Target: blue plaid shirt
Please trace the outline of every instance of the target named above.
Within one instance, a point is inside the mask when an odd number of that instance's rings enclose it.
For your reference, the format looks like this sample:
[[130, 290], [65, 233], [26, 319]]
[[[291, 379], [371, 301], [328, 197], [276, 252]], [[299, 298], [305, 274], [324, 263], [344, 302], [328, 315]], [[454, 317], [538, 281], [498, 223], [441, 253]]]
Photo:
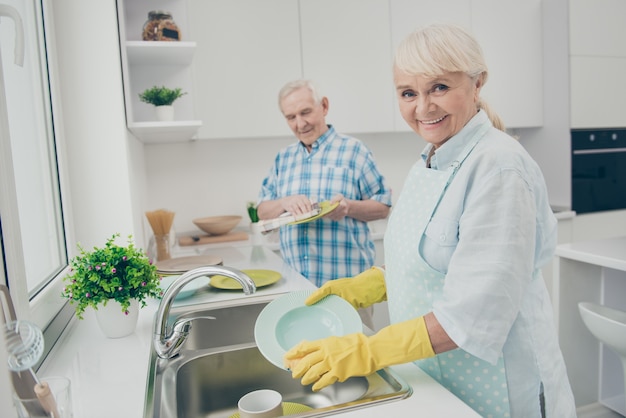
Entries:
[[[310, 154], [300, 141], [290, 145], [279, 152], [269, 173], [263, 182], [259, 197], [259, 202], [300, 194], [318, 202], [329, 200], [338, 193], [351, 200], [373, 199], [391, 207], [391, 191], [375, 164], [371, 151], [358, 139], [338, 134], [330, 124], [329, 129], [313, 144]], [[313, 222], [280, 227], [280, 242], [281, 254], [288, 264], [319, 287], [328, 280], [353, 276], [372, 266], [375, 259], [375, 250], [367, 223], [348, 217], [340, 221], [321, 218]]]

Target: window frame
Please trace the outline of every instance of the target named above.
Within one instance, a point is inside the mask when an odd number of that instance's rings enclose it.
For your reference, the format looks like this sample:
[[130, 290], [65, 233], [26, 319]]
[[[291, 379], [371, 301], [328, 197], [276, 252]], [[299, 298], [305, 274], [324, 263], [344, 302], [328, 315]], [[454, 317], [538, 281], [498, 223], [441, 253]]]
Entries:
[[[0, 231], [2, 250], [0, 254], [0, 281], [9, 287], [18, 318], [32, 321], [43, 330], [45, 339], [45, 352], [39, 363], [41, 363], [73, 316], [74, 309], [61, 295], [64, 284], [62, 279], [69, 273], [69, 265], [65, 264], [49, 282], [30, 299], [26, 281], [18, 279], [25, 276], [26, 264], [33, 261], [24, 258], [15, 186], [14, 171], [6, 110], [7, 103], [4, 89], [0, 87], [0, 116], [3, 127], [0, 127]], [[62, 111], [60, 103], [60, 87], [58, 73], [54, 24], [51, 0], [32, 0], [36, 13], [37, 26], [43, 31], [44, 45], [39, 46], [45, 50], [38, 52], [46, 61], [41, 60], [42, 72], [48, 75], [49, 95], [47, 104], [51, 109], [51, 122], [56, 148], [48, 151], [55, 154], [57, 169], [57, 189], [60, 195], [62, 224], [65, 241], [66, 260], [69, 260], [75, 247], [69, 189], [69, 179]]]

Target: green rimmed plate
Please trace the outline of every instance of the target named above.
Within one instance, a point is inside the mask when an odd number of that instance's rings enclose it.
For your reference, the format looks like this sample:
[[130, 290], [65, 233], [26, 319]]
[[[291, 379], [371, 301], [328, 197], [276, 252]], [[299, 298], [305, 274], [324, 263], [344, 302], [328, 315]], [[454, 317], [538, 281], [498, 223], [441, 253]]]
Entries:
[[[207, 288], [205, 281], [199, 280], [197, 279], [192, 281], [183, 287], [176, 296], [174, 300], [179, 300], [186, 299], [192, 296], [199, 290]], [[180, 277], [180, 275], [171, 275], [169, 276], [163, 276], [161, 280], [161, 287], [165, 293], [172, 283]]]
[[[253, 269], [245, 269], [241, 271], [249, 276], [255, 284], [257, 288], [267, 286], [277, 282], [282, 277], [281, 273], [273, 270]], [[216, 275], [211, 277], [209, 284], [213, 287], [220, 289], [231, 290], [241, 290], [242, 288], [241, 284], [229, 277], [221, 275]]]
[[283, 364], [283, 356], [290, 349], [303, 340], [314, 340], [334, 336], [340, 336], [363, 331], [360, 315], [348, 302], [336, 295], [329, 295], [317, 303], [311, 306], [305, 306], [304, 301], [314, 290], [306, 290], [288, 293], [270, 302], [261, 312], [256, 320], [254, 332], [257, 345], [261, 353], [266, 359], [279, 368], [286, 369]]
[[201, 267], [215, 265], [223, 265], [223, 260], [219, 257], [208, 255], [201, 255], [197, 256], [190, 256], [173, 258], [156, 262], [157, 272], [162, 275], [180, 275], [190, 270]]
[[[282, 402], [283, 410], [283, 416], [300, 413], [309, 411], [313, 409], [312, 407], [302, 404], [290, 402]], [[239, 418], [240, 416], [239, 412], [236, 413], [231, 415], [230, 414], [229, 418]]]
[[295, 225], [314, 221], [326, 215], [334, 210], [339, 204], [339, 201], [332, 204], [328, 201], [324, 201], [319, 203], [320, 212], [316, 215], [303, 219], [289, 223], [288, 225]]

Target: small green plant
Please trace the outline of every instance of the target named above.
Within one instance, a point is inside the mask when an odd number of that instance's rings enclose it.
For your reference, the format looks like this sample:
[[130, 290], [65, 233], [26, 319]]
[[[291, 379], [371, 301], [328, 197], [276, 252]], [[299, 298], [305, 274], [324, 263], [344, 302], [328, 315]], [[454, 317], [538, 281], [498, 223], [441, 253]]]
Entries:
[[183, 92], [181, 88], [170, 89], [163, 86], [162, 87], [154, 86], [151, 88], [147, 89], [139, 95], [140, 101], [157, 106], [172, 105], [174, 101], [187, 93]]
[[247, 205], [247, 209], [251, 222], [254, 223], [258, 222], [259, 220], [256, 207], [255, 202], [248, 202]]
[[163, 294], [160, 284], [162, 279], [158, 274], [156, 268], [144, 252], [133, 244], [132, 236], [128, 236], [128, 245], [124, 248], [113, 243], [120, 234], [114, 234], [106, 243], [103, 248], [94, 247], [93, 251], [88, 252], [80, 244], [76, 245], [81, 253], [70, 261], [71, 273], [63, 279], [68, 283], [62, 292], [62, 296], [69, 299], [71, 304], [76, 304], [76, 314], [79, 319], [83, 319], [83, 313], [89, 305], [95, 309], [101, 304], [105, 305], [109, 300], [114, 299], [122, 305], [122, 311], [127, 314], [132, 299], [138, 300], [142, 307], [146, 307], [146, 298], [160, 298]]

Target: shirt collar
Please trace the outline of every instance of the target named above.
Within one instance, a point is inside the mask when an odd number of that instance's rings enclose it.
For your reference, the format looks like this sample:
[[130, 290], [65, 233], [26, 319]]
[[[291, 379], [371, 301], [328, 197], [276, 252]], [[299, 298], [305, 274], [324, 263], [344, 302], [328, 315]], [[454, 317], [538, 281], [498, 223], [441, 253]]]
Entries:
[[[311, 153], [315, 152], [320, 147], [331, 140], [328, 139], [336, 135], [336, 131], [332, 125], [327, 125], [328, 129], [325, 133], [320, 136], [311, 146]], [[300, 141], [298, 142], [302, 149], [308, 152], [305, 145]]]
[[[467, 144], [472, 138], [474, 133], [488, 118], [485, 112], [481, 110], [455, 135], [448, 140], [435, 151], [430, 160], [430, 167], [437, 170], [445, 170], [456, 159], [463, 150]], [[426, 162], [433, 145], [429, 143], [422, 151], [421, 156], [424, 162]]]

